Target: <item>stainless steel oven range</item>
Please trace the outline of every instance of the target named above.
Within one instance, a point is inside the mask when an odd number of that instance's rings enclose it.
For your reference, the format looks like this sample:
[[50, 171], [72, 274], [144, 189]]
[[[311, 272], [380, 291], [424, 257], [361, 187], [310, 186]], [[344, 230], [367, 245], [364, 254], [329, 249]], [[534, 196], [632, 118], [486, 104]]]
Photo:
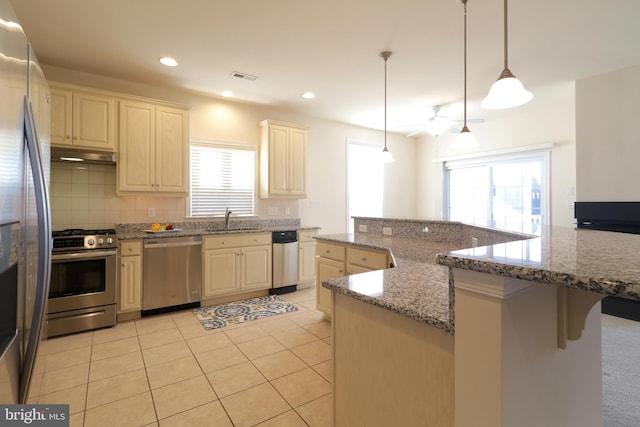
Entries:
[[51, 279], [45, 328], [46, 337], [50, 337], [116, 325], [117, 280], [117, 237], [114, 229], [91, 230], [74, 229], [53, 232], [53, 242]]

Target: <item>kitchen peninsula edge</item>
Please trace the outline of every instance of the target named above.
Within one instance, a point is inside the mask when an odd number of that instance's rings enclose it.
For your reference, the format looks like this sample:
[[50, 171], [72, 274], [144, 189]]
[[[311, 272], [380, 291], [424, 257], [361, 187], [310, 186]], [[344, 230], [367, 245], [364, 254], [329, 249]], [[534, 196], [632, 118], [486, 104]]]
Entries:
[[[375, 426], [397, 417], [408, 424], [472, 426], [602, 425], [601, 398], [600, 299], [609, 294], [640, 300], [640, 236], [557, 227], [542, 229], [542, 237], [523, 236], [514, 240], [489, 244], [479, 241], [478, 247], [465, 249], [444, 247], [437, 256], [424, 250], [423, 241], [411, 247], [412, 237], [421, 236], [416, 231], [396, 237], [393, 225], [394, 236], [347, 235], [317, 236], [319, 242], [324, 239], [391, 250], [396, 264], [395, 268], [324, 281], [323, 285], [333, 291], [334, 386], [335, 426], [346, 425], [357, 417], [365, 417]], [[434, 286], [431, 266], [445, 269], [446, 285]], [[398, 224], [391, 219], [356, 218], [356, 230], [361, 223]], [[379, 400], [368, 395], [367, 390], [377, 390], [388, 399]], [[395, 220], [421, 224], [433, 222], [413, 220]]]

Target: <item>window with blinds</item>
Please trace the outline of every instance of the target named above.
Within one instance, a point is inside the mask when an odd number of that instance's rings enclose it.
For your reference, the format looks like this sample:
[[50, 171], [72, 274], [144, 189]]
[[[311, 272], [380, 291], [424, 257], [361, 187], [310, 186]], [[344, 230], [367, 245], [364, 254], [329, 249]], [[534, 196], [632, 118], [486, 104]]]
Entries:
[[223, 142], [191, 142], [191, 180], [190, 203], [190, 216], [195, 217], [224, 215], [226, 209], [233, 211], [234, 216], [249, 215], [254, 215], [254, 206], [256, 147], [248, 145], [230, 145]]

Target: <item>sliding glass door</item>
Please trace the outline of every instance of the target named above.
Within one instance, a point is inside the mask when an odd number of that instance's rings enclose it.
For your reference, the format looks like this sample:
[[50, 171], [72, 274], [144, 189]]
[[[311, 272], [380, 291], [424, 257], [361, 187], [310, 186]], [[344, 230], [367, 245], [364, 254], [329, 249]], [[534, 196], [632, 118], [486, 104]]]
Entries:
[[548, 153], [530, 154], [460, 162], [450, 162], [445, 165], [445, 212], [447, 219], [508, 230], [534, 234], [540, 234], [540, 225], [546, 222], [549, 196], [548, 191]]

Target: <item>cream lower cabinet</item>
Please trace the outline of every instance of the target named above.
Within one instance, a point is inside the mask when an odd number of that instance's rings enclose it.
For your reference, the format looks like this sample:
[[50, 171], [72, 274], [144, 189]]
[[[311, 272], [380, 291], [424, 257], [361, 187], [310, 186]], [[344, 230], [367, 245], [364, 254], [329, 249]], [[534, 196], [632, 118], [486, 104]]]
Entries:
[[316, 307], [326, 315], [331, 317], [331, 291], [321, 286], [323, 281], [333, 278], [389, 268], [389, 257], [386, 251], [369, 249], [364, 249], [336, 244], [331, 244], [320, 241], [317, 245], [316, 271], [317, 275], [316, 288]]
[[119, 264], [118, 313], [124, 313], [134, 311], [140, 311], [142, 307], [142, 240], [136, 240], [134, 241], [124, 241], [119, 244]]
[[346, 272], [345, 265], [345, 248], [344, 246], [318, 242], [317, 245], [316, 270], [317, 277], [316, 284], [316, 308], [321, 311], [327, 316], [331, 317], [331, 291], [322, 286], [322, 282], [329, 279], [345, 276]]
[[115, 97], [104, 94], [70, 87], [58, 87], [51, 85], [51, 114], [50, 137], [51, 145], [79, 148], [88, 148], [109, 151], [116, 151], [116, 124]]
[[381, 251], [358, 249], [360, 248], [346, 247], [346, 269], [347, 275], [351, 275], [366, 272], [389, 268], [388, 256], [386, 252]]
[[272, 284], [272, 249], [270, 233], [259, 233], [257, 234], [227, 234], [223, 236], [212, 236], [203, 238], [203, 298], [208, 298], [271, 288]]
[[188, 111], [185, 109], [128, 100], [121, 100], [120, 104], [119, 145], [117, 171], [117, 193], [124, 195], [135, 193], [182, 195], [187, 195], [189, 186], [188, 173], [189, 168], [188, 161]]
[[316, 278], [316, 241], [313, 236], [317, 235], [317, 230], [300, 230], [298, 232], [298, 236], [299, 258], [298, 256], [299, 272], [298, 287], [301, 288], [305, 284], [310, 282], [312, 286]]

